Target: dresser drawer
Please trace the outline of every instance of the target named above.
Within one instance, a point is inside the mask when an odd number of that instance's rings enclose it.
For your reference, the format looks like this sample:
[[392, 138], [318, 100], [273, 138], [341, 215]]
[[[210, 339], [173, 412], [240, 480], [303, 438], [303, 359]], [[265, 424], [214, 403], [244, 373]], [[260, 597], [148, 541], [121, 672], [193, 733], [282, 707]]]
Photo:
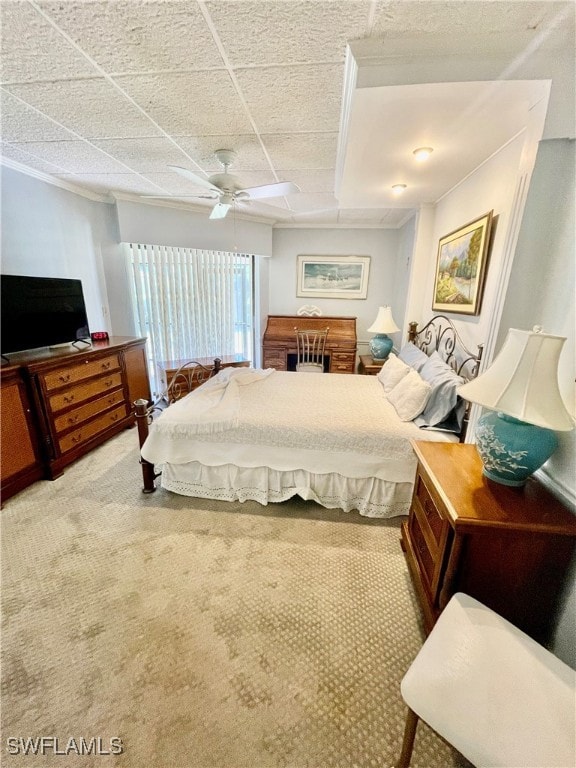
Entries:
[[55, 430], [59, 434], [70, 428], [79, 426], [86, 420], [95, 415], [104, 411], [113, 406], [124, 402], [124, 394], [122, 389], [118, 389], [104, 396], [72, 410], [54, 419]]
[[78, 382], [96, 375], [120, 369], [120, 360], [118, 355], [111, 355], [95, 360], [91, 360], [87, 359], [82, 363], [64, 368], [57, 371], [49, 372], [43, 376], [44, 384], [47, 391], [49, 391]]
[[417, 511], [419, 517], [432, 549], [437, 551], [441, 546], [449, 523], [443, 519], [422, 475], [418, 474], [416, 481], [414, 500], [419, 508]]
[[410, 513], [410, 532], [417, 560], [424, 576], [425, 586], [429, 594], [431, 603], [434, 607], [437, 603], [446, 551], [451, 532], [449, 521], [444, 517], [427, 484], [425, 475], [421, 471], [417, 473]]
[[127, 408], [124, 403], [123, 405], [93, 420], [84, 424], [76, 430], [67, 434], [59, 439], [59, 446], [62, 453], [80, 446], [89, 439], [125, 418], [127, 414]]
[[330, 356], [330, 373], [349, 373], [351, 374], [355, 372], [355, 354], [352, 352], [335, 352], [333, 351]]
[[429, 548], [421, 528], [418, 520], [415, 515], [411, 514], [408, 523], [409, 532], [414, 554], [417, 560], [419, 566], [422, 582], [431, 604], [433, 601], [433, 585], [436, 566], [436, 562]]
[[71, 406], [79, 404], [97, 395], [102, 394], [122, 386], [122, 379], [120, 371], [96, 379], [70, 388], [63, 392], [51, 396], [48, 401], [51, 411], [55, 413]]

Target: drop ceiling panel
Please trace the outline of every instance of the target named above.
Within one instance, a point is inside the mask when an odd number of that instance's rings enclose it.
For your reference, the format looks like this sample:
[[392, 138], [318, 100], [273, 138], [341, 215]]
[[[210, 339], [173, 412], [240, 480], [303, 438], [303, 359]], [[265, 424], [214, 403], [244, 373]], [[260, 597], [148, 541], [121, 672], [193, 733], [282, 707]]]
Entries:
[[333, 132], [339, 130], [340, 108], [342, 88], [343, 65], [331, 65], [276, 67], [261, 69], [246, 69], [237, 71], [237, 77], [250, 111], [259, 127], [260, 133], [285, 133], [315, 131]]
[[363, 36], [367, 28], [370, 6], [369, 2], [299, 2], [280, 0], [268, 0], [264, 2], [240, 2], [234, 3], [208, 2], [206, 5], [219, 37], [223, 43], [232, 66], [269, 66], [275, 64], [294, 64], [306, 62], [344, 62], [347, 40]]
[[111, 2], [67, 2], [45, 2], [39, 4], [60, 27], [102, 67], [109, 73], [129, 73], [166, 70], [183, 70], [202, 69], [222, 66], [222, 59], [197, 3], [193, 2], [143, 2], [139, 0], [115, 0]]
[[122, 174], [72, 174], [60, 173], [55, 175], [60, 178], [73, 184], [81, 186], [99, 193], [113, 193], [114, 191], [135, 192], [142, 194], [163, 194], [155, 185], [136, 175], [128, 173]]
[[117, 139], [95, 139], [91, 142], [97, 147], [108, 153], [137, 172], [165, 172], [168, 165], [192, 165], [189, 157], [168, 138], [162, 137], [154, 137], [152, 138]]
[[74, 173], [122, 173], [128, 171], [120, 163], [86, 142], [80, 141], [66, 141], [62, 142], [30, 142], [16, 146], [43, 160], [57, 165], [64, 171]]
[[[165, 169], [165, 172], [146, 172], [142, 174], [167, 194], [174, 195], [181, 194], [188, 194], [192, 195], [198, 193], [205, 194], [209, 194], [209, 190], [202, 188], [175, 172]], [[151, 193], [156, 195], [156, 192]]]
[[327, 209], [338, 209], [338, 202], [332, 194], [310, 194], [304, 193], [290, 195], [287, 199], [291, 208], [296, 212], [313, 211], [321, 211]]
[[160, 131], [154, 127], [151, 121], [104, 79], [99, 78], [87, 80], [61, 81], [34, 84], [8, 85], [7, 89], [50, 117], [86, 138], [149, 136], [159, 135]]
[[292, 221], [304, 227], [307, 225], [315, 225], [320, 224], [328, 226], [332, 225], [335, 226], [339, 223], [339, 214], [338, 209], [335, 207], [330, 209], [325, 209], [317, 211], [306, 211], [295, 213], [292, 219]]
[[476, 0], [464, 2], [454, 2], [454, 0], [434, 1], [433, 13], [427, 12], [428, 2], [406, 2], [406, 0], [377, 0], [375, 7], [374, 21], [372, 36], [411, 36], [423, 35], [429, 38], [434, 35], [451, 36], [473, 32], [507, 31], [512, 32], [537, 26], [544, 18], [555, 14], [560, 6], [566, 4], [551, 2], [518, 2], [518, 0]]
[[252, 128], [246, 113], [227, 72], [223, 71], [211, 71], [194, 73], [169, 73], [141, 76], [123, 76], [116, 78], [117, 83], [168, 133], [180, 135], [225, 134], [251, 133]]
[[32, 141], [43, 140], [50, 141], [65, 140], [76, 138], [72, 133], [55, 123], [4, 90], [0, 94], [0, 104], [1, 116], [0, 127], [3, 139], [7, 141]]
[[323, 193], [334, 194], [334, 170], [299, 170], [297, 171], [286, 171], [285, 174], [287, 176], [303, 190], [308, 193]]
[[199, 136], [176, 136], [175, 139], [182, 148], [191, 155], [204, 171], [213, 173], [222, 171], [222, 166], [213, 153], [218, 149], [233, 149], [236, 154], [234, 161], [230, 169], [233, 174], [243, 170], [269, 170], [270, 166], [267, 160], [259, 140], [254, 134], [237, 135]]
[[261, 137], [264, 143], [275, 168], [284, 170], [301, 169], [334, 169], [338, 138], [337, 132], [327, 133], [267, 134]]
[[0, 3], [0, 17], [2, 28], [2, 55], [0, 59], [0, 75], [2, 82], [20, 82], [44, 80], [52, 80], [94, 75], [93, 67], [82, 54], [66, 41], [42, 15], [38, 14], [28, 2], [11, 2]]
[[3, 142], [0, 144], [0, 152], [5, 157], [41, 172], [52, 175], [60, 173], [63, 169], [52, 163], [45, 161], [34, 155], [26, 151], [26, 144], [20, 145], [13, 145]]

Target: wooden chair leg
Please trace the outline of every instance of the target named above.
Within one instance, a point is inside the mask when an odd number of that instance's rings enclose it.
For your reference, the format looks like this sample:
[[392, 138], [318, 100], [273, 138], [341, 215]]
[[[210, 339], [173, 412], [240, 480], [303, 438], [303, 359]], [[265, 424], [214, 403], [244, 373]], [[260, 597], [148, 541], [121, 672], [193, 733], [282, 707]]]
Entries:
[[409, 768], [411, 758], [415, 739], [416, 731], [419, 719], [418, 715], [412, 710], [408, 708], [407, 716], [404, 734], [401, 754], [395, 768]]

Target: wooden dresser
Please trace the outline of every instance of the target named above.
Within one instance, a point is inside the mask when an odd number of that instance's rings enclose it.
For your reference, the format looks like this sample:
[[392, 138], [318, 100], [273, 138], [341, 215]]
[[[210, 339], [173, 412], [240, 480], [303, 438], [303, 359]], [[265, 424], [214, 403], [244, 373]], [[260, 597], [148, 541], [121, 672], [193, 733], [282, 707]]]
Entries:
[[114, 337], [105, 342], [94, 342], [93, 347], [82, 350], [46, 349], [12, 355], [10, 365], [2, 366], [2, 493], [3, 500], [40, 477], [55, 478], [62, 474], [64, 467], [134, 422], [132, 403], [136, 398], [150, 399], [144, 339]]
[[576, 542], [576, 517], [535, 479], [530, 479], [523, 488], [514, 488], [495, 483], [482, 475], [482, 463], [474, 445], [450, 443], [413, 442], [419, 465], [408, 521], [402, 525], [402, 542], [415, 587], [423, 612], [426, 630], [430, 630], [454, 592], [464, 592], [482, 602], [544, 645], [551, 640], [565, 578]]
[[1, 399], [0, 464], [2, 484], [2, 498], [7, 498], [45, 475], [40, 449], [40, 437], [29, 387], [23, 376], [20, 368], [15, 365], [2, 366], [1, 387]]
[[356, 330], [356, 318], [331, 316], [307, 317], [283, 315], [269, 315], [263, 339], [263, 367], [281, 370], [295, 370], [297, 352], [295, 328], [317, 330], [329, 329], [325, 349], [325, 368], [331, 373], [355, 373], [357, 341]]

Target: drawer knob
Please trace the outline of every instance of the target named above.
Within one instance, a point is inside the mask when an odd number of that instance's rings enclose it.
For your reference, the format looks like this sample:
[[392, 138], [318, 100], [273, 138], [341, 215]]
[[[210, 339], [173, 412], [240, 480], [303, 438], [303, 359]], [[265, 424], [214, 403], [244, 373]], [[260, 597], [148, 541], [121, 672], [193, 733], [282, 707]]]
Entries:
[[78, 414], [74, 416], [70, 416], [68, 419], [68, 423], [70, 424], [74, 424], [77, 423], [79, 416]]
[[111, 365], [111, 362], [102, 363], [102, 365], [101, 366], [103, 370], [107, 370], [110, 369]]
[[112, 386], [114, 382], [112, 381], [114, 380], [106, 380], [105, 382], [105, 386], [108, 387]]
[[69, 403], [73, 402], [75, 398], [75, 395], [71, 394], [73, 395], [67, 395], [63, 396], [63, 398], [64, 402]]
[[70, 374], [66, 374], [64, 375], [60, 375], [59, 377], [59, 381], [63, 382], [61, 383], [66, 383], [70, 381]]
[[72, 437], [72, 443], [77, 444], [82, 441], [82, 437], [81, 432], [80, 434], [73, 436]]
[[119, 414], [112, 414], [111, 417], [110, 417], [113, 422], [117, 421], [119, 417]]

